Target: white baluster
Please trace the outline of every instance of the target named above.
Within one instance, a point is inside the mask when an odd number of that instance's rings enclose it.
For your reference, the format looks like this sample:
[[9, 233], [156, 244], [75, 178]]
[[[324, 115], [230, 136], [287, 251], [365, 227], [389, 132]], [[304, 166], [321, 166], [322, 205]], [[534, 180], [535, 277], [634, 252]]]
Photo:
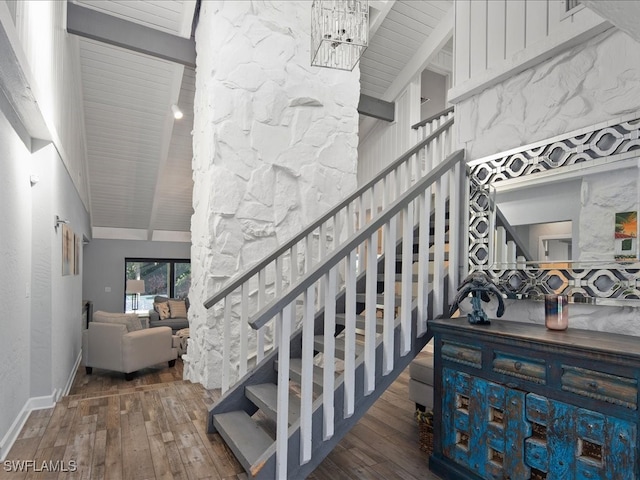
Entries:
[[433, 250], [434, 254], [433, 269], [433, 315], [437, 317], [443, 313], [443, 298], [444, 294], [443, 290], [444, 282], [444, 263], [445, 259], [444, 246], [445, 224], [446, 205], [445, 204], [446, 198], [443, 193], [443, 186], [444, 180], [441, 178], [434, 183], [433, 187], [435, 199], [434, 218], [434, 241]]
[[412, 345], [411, 330], [412, 279], [413, 245], [413, 210], [413, 202], [411, 202], [404, 208], [402, 252], [401, 314], [401, 356], [407, 355]]
[[305, 464], [311, 459], [312, 453], [312, 414], [313, 392], [313, 379], [314, 331], [315, 305], [315, 287], [312, 283], [306, 290], [304, 296], [304, 308], [302, 342], [302, 361], [301, 384], [301, 405], [300, 428], [300, 463]]
[[364, 394], [369, 395], [375, 388], [375, 343], [376, 329], [377, 269], [377, 243], [378, 233], [374, 232], [369, 239], [367, 250], [366, 270], [365, 319], [365, 330], [364, 369], [365, 373], [364, 384]]
[[337, 267], [333, 266], [325, 276], [325, 283], [326, 287], [324, 303], [325, 308], [324, 313], [324, 345], [323, 390], [323, 439], [327, 440], [333, 436], [334, 430], [334, 405], [335, 383], [335, 325], [336, 303], [336, 275]]
[[354, 413], [355, 399], [355, 344], [356, 338], [355, 334], [356, 316], [356, 261], [357, 255], [355, 250], [352, 250], [349, 255], [347, 264], [346, 279], [345, 308], [345, 349], [344, 372], [344, 418], [348, 418]]
[[[259, 271], [258, 276], [258, 311], [266, 304], [266, 268]], [[260, 363], [264, 357], [265, 343], [265, 332], [266, 326], [261, 327], [257, 332], [256, 346], [257, 350], [256, 355], [256, 362]]]
[[431, 189], [427, 188], [419, 197], [422, 205], [420, 210], [419, 231], [419, 255], [418, 276], [417, 335], [419, 338], [427, 332], [428, 310], [429, 286], [429, 263], [431, 210]]
[[278, 352], [278, 373], [277, 406], [276, 445], [276, 478], [283, 479], [287, 478], [288, 446], [289, 391], [290, 347], [290, 339], [293, 320], [293, 311], [292, 304], [288, 304], [284, 308], [282, 312], [277, 315], [277, 322], [282, 323], [277, 329], [281, 335], [278, 340], [280, 344]]
[[249, 297], [248, 293], [249, 287], [249, 281], [243, 283], [241, 287], [241, 308], [240, 331], [240, 350], [239, 363], [240, 377], [243, 377], [247, 371], [248, 349], [248, 337], [250, 328], [248, 324], [248, 313]]
[[397, 216], [393, 216], [385, 226], [385, 255], [384, 278], [384, 301], [383, 324], [383, 347], [384, 351], [383, 364], [383, 374], [386, 375], [392, 371], [394, 366], [394, 338], [395, 316], [395, 289], [396, 251], [397, 229]]
[[448, 269], [448, 294], [447, 305], [450, 305], [457, 290], [459, 282], [458, 275], [459, 233], [460, 231], [459, 226], [461, 221], [460, 214], [460, 164], [457, 162], [448, 175], [450, 180], [449, 191], [449, 207], [448, 250], [449, 254]]
[[224, 318], [223, 337], [224, 335], [223, 344], [223, 361], [222, 382], [221, 389], [223, 393], [229, 389], [230, 379], [230, 372], [231, 368], [230, 364], [231, 346], [231, 309], [232, 303], [231, 298], [231, 294], [230, 294], [224, 298]]

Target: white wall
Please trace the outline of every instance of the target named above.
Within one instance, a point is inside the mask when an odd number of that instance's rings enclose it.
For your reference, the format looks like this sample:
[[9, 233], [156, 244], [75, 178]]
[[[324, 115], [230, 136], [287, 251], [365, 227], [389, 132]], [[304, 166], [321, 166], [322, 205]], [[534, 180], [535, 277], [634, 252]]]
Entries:
[[[351, 72], [309, 66], [311, 1], [272, 2], [241, 2], [202, 2], [196, 36], [197, 60], [194, 117], [194, 214], [192, 218], [192, 272], [190, 320], [189, 368], [185, 368], [185, 377], [211, 388], [221, 385], [223, 319], [217, 309], [205, 310], [202, 304], [235, 274], [255, 264], [339, 202], [356, 188], [356, 173], [358, 134], [359, 66]], [[231, 354], [231, 365], [238, 365], [239, 341], [239, 306], [234, 306]], [[249, 312], [256, 305], [251, 296]], [[284, 277], [288, 278], [289, 269], [284, 267]]]
[[582, 43], [592, 36], [611, 26], [595, 13], [585, 8], [576, 8], [571, 15], [565, 13], [565, 2], [561, 0], [455, 0], [454, 81], [454, 87], [449, 94], [449, 101], [456, 103], [535, 65], [567, 48]]
[[[149, 258], [190, 259], [191, 243], [124, 240], [93, 239], [84, 249], [84, 270], [82, 291], [85, 299], [92, 301], [94, 311], [100, 310], [112, 312], [124, 312], [125, 262], [125, 258]], [[104, 290], [108, 288], [110, 292]]]
[[416, 131], [411, 129], [411, 126], [420, 121], [420, 79], [418, 75], [411, 83], [395, 100], [395, 120], [391, 123], [379, 120], [364, 139], [360, 139], [358, 147], [358, 185], [362, 185], [373, 178], [378, 172], [400, 156], [416, 143], [417, 139]]
[[[76, 80], [77, 68], [74, 58], [74, 44], [64, 31], [65, 2], [33, 1], [14, 4], [16, 23], [4, 4], [0, 5], [0, 27], [4, 32], [1, 48], [10, 54], [3, 58], [17, 59], [18, 64], [8, 61], [2, 65], [6, 78], [26, 78], [27, 85], [19, 86], [31, 90], [42, 116], [35, 122], [44, 125], [53, 144], [24, 138], [27, 125], [15, 126], [22, 134], [21, 138], [6, 119], [8, 114], [15, 120], [17, 114], [3, 101], [0, 116], [0, 158], [3, 174], [0, 180], [0, 220], [4, 226], [0, 244], [0, 288], [6, 296], [3, 315], [0, 319], [0, 350], [5, 354], [0, 369], [0, 459], [4, 458], [32, 409], [51, 407], [70, 385], [80, 357], [82, 274], [62, 276], [62, 232], [54, 230], [54, 217], [59, 214], [79, 236], [89, 236], [89, 216], [85, 207], [87, 198], [84, 170], [80, 88]], [[34, 173], [40, 180], [31, 187], [30, 178]], [[7, 91], [7, 97], [13, 98], [16, 92]]]
[[620, 31], [611, 29], [585, 43], [559, 54], [553, 58], [485, 90], [478, 94], [456, 104], [456, 125], [458, 129], [458, 139], [467, 150], [467, 159], [472, 160], [590, 126], [640, 110], [640, 49], [636, 42]]
[[16, 29], [29, 69], [33, 76], [33, 89], [53, 140], [76, 188], [84, 204], [88, 208], [88, 194], [84, 139], [84, 126], [82, 116], [82, 105], [78, 48], [78, 38], [66, 33], [66, 2], [54, 0], [17, 1], [16, 10], [17, 16]]
[[0, 317], [0, 350], [3, 354], [3, 360], [0, 365], [0, 458], [4, 453], [5, 436], [30, 396], [30, 377], [31, 367], [30, 354], [31, 300], [25, 294], [31, 282], [31, 246], [32, 230], [31, 226], [32, 194], [29, 179], [31, 165], [29, 153], [1, 113], [0, 115], [0, 163], [2, 170], [0, 177], [0, 222], [3, 226], [3, 232], [0, 236], [0, 289], [3, 293], [3, 313]]

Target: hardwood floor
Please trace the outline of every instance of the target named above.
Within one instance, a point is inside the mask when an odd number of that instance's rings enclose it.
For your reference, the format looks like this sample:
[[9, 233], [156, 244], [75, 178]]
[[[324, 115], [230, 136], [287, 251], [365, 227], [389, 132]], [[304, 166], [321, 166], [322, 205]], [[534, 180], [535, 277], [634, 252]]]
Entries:
[[[219, 397], [219, 390], [206, 390], [197, 384], [182, 380], [182, 363], [179, 359], [174, 368], [167, 368], [166, 364], [139, 372], [132, 382], [125, 382], [123, 375], [96, 369], [89, 377], [80, 366], [70, 393], [52, 409], [33, 411], [7, 457], [7, 461], [34, 460], [40, 471], [48, 465], [56, 466], [76, 471], [59, 472], [34, 471], [33, 465], [28, 472], [7, 471], [6, 462], [0, 465], [0, 479], [104, 479], [108, 480], [181, 479], [247, 479], [246, 475], [219, 435], [206, 433], [206, 408]], [[427, 456], [418, 448], [418, 428], [413, 416], [413, 405], [408, 399], [408, 369], [393, 384], [377, 401], [369, 411], [308, 478], [312, 480], [348, 480], [375, 479], [430, 480], [439, 478], [428, 470]]]

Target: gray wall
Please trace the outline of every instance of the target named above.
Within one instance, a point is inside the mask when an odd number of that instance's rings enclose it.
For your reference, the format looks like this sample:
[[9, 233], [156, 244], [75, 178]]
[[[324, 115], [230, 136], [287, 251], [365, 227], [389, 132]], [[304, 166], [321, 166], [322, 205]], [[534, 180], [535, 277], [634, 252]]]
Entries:
[[428, 102], [421, 104], [421, 119], [427, 118], [444, 110], [447, 106], [447, 95], [448, 81], [447, 77], [428, 70], [424, 70], [421, 76], [421, 97], [430, 99]]
[[[4, 227], [0, 240], [0, 290], [4, 294], [3, 313], [0, 317], [0, 349], [3, 353], [3, 361], [0, 365], [0, 448], [0, 459], [4, 456], [16, 432], [14, 422], [21, 421], [34, 405], [50, 405], [58, 399], [73, 378], [76, 362], [79, 358], [81, 342], [81, 295], [82, 275], [62, 275], [62, 231], [53, 229], [55, 214], [67, 220], [73, 231], [81, 236], [87, 236], [89, 229], [88, 214], [55, 147], [51, 143], [32, 154], [21, 141], [2, 113], [0, 113], [0, 160], [3, 173], [0, 178], [0, 221]], [[32, 174], [39, 176], [39, 180], [33, 187], [29, 181]]]
[[124, 308], [124, 290], [125, 258], [159, 258], [190, 259], [191, 244], [175, 242], [157, 242], [130, 240], [93, 239], [84, 249], [84, 256], [83, 299], [93, 301], [94, 311], [101, 310], [112, 312], [122, 312]]

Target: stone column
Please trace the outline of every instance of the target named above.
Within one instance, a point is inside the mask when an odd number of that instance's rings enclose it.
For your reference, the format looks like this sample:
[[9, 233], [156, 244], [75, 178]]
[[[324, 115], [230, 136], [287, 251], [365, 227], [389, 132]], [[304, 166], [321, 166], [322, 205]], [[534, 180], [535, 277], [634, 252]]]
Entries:
[[[310, 1], [203, 1], [196, 36], [197, 57], [194, 132], [194, 183], [192, 229], [192, 275], [190, 319], [191, 333], [185, 377], [212, 389], [221, 385], [223, 330], [221, 312], [204, 309], [203, 303], [233, 276], [259, 261], [354, 190], [356, 186], [358, 131], [359, 69], [349, 72], [310, 67]], [[232, 328], [235, 345], [237, 341], [239, 313]], [[233, 348], [232, 363], [237, 364], [237, 348]]]

